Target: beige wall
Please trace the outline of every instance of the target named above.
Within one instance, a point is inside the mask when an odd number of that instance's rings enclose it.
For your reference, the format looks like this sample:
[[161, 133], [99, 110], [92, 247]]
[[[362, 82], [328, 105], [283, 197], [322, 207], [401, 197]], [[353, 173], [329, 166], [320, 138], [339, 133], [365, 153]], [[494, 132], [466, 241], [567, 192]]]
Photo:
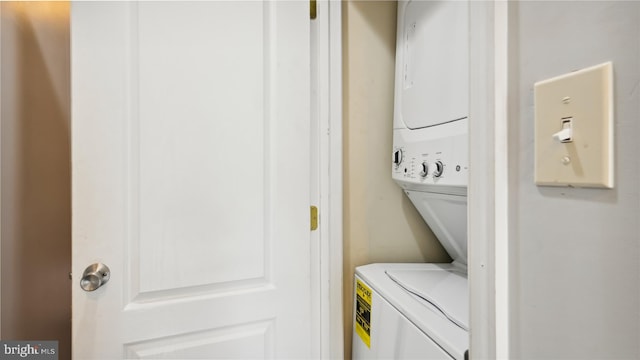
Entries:
[[70, 317], [71, 302], [69, 273], [71, 260], [70, 237], [70, 142], [69, 119], [70, 97], [69, 40], [69, 6], [67, 2], [40, 3], [36, 2], [1, 2], [2, 21], [1, 124], [2, 186], [1, 215], [2, 247], [1, 272], [2, 338], [21, 340], [59, 340], [59, 359], [70, 359], [71, 328]]
[[396, 19], [396, 1], [344, 1], [343, 6], [343, 45], [344, 197], [344, 276], [345, 354], [349, 359], [351, 350], [353, 273], [356, 266], [376, 262], [436, 262], [449, 261], [448, 257], [437, 240], [402, 191], [391, 179], [392, 130]]

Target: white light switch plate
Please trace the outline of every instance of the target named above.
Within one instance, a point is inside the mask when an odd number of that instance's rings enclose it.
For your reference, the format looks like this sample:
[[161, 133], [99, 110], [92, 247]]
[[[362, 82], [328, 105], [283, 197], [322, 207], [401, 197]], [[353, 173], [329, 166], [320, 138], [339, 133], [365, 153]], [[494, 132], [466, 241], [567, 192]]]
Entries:
[[[535, 181], [537, 185], [609, 188], [613, 188], [613, 112], [612, 63], [608, 62], [603, 64], [535, 83]], [[553, 136], [563, 129], [563, 122], [571, 119], [571, 141], [563, 142]]]

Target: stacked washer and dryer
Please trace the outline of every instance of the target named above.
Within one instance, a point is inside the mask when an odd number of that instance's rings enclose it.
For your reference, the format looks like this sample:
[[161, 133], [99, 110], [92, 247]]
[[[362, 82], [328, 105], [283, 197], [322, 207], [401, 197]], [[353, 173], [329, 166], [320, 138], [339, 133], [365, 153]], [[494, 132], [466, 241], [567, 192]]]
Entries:
[[393, 133], [392, 177], [402, 188], [453, 260], [449, 263], [397, 264], [372, 264], [356, 268], [354, 302], [353, 359], [393, 358], [398, 359], [464, 359], [468, 357], [469, 339], [469, 310], [467, 267], [467, 223], [469, 63], [469, 7], [467, 1], [398, 1], [398, 16]]

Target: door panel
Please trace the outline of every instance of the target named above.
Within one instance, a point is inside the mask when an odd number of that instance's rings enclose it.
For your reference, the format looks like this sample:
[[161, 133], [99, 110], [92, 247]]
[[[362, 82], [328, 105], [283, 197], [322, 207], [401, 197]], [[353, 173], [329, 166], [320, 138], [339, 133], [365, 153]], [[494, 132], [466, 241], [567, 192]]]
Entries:
[[[138, 82], [138, 112], [130, 126], [140, 129], [130, 147], [139, 162], [139, 177], [132, 180], [139, 203], [135, 205], [138, 218], [140, 255], [135, 264], [140, 270], [140, 291], [144, 293], [186, 287], [196, 287], [265, 278], [267, 236], [265, 217], [270, 195], [264, 185], [271, 160], [266, 135], [270, 125], [263, 100], [269, 93], [265, 70], [268, 65], [268, 26], [273, 20], [260, 2], [224, 3], [213, 6], [204, 1], [191, 4], [142, 2], [137, 7], [137, 20], [130, 31], [140, 34], [134, 55], [132, 80]], [[184, 18], [180, 31], [171, 26], [162, 26], [174, 22]]]
[[215, 354], [222, 358], [254, 359], [267, 358], [272, 351], [269, 346], [272, 342], [269, 338], [273, 335], [271, 322], [257, 322], [257, 323], [232, 327], [219, 330], [201, 332], [197, 333], [132, 344], [126, 346], [126, 354], [128, 358], [145, 359], [179, 359], [198, 358], [199, 354], [206, 353]]
[[[72, 6], [73, 279], [73, 345], [75, 358], [253, 358], [310, 357], [309, 216], [309, 33], [308, 4], [301, 2], [233, 2], [75, 2]], [[85, 267], [94, 262], [106, 263], [112, 270], [109, 282], [94, 292], [83, 292], [77, 284]]]

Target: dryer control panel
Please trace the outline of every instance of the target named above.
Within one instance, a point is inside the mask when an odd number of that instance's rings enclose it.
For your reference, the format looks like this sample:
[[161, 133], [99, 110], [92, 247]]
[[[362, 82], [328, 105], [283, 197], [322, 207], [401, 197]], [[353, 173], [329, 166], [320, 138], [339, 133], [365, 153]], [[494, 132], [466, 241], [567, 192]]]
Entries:
[[454, 122], [417, 130], [401, 129], [394, 129], [394, 145], [391, 162], [393, 179], [403, 188], [409, 190], [442, 192], [453, 193], [456, 188], [460, 188], [460, 192], [466, 194], [469, 170], [468, 163], [468, 141], [467, 128], [468, 122], [466, 118]]

